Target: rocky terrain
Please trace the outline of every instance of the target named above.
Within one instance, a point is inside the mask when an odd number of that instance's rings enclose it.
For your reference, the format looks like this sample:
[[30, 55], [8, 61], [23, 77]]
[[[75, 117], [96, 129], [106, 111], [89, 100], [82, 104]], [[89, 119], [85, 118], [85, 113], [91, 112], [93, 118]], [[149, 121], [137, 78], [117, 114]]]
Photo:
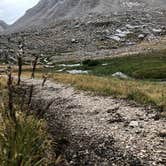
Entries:
[[[67, 60], [71, 56], [83, 57], [87, 55], [98, 56], [105, 55], [109, 55], [116, 50], [120, 48], [125, 48], [124, 50], [145, 41], [149, 41], [160, 40], [161, 37], [166, 35], [166, 2], [162, 0], [155, 1], [151, 0], [144, 1], [140, 0], [99, 0], [95, 1], [83, 0], [78, 1], [72, 0], [62, 0], [64, 1], [56, 0], [41, 0], [35, 7], [27, 11], [25, 15], [8, 28], [4, 35], [0, 36], [1, 46], [4, 50], [4, 42], [12, 48], [16, 48], [21, 35], [25, 40], [25, 50], [27, 57], [34, 54], [44, 54], [44, 56], [50, 56], [56, 59], [59, 59], [56, 57], [68, 57]], [[10, 43], [6, 42], [8, 37], [10, 37]]]
[[47, 119], [50, 131], [53, 135], [55, 140], [57, 140], [61, 148], [56, 150], [60, 153], [63, 152], [67, 161], [66, 165], [77, 166], [86, 166], [84, 165], [93, 166], [165, 166], [166, 162], [166, 121], [163, 119], [159, 119], [156, 111], [154, 108], [141, 106], [135, 103], [109, 97], [94, 96], [91, 94], [75, 90], [71, 87], [58, 84], [48, 81], [44, 88], [41, 87], [42, 80], [24, 80], [24, 83], [29, 86], [34, 85], [33, 102], [33, 107], [39, 116], [43, 116]]
[[[149, 45], [142, 47], [141, 44], [154, 42], [154, 45], [164, 39], [166, 44], [166, 0], [75, 0], [41, 0], [36, 6], [28, 10], [25, 15], [9, 27], [0, 22], [0, 31], [3, 32], [0, 36], [0, 61], [5, 62], [17, 63], [17, 55], [23, 56], [24, 64], [32, 63], [32, 57], [39, 56], [41, 61], [39, 63], [45, 62], [44, 65], [50, 67], [54, 62], [61, 61], [111, 57], [118, 56], [131, 55], [142, 52], [150, 51]], [[166, 120], [159, 117], [157, 109], [150, 106], [143, 106], [133, 102], [110, 97], [96, 96], [89, 92], [77, 91], [73, 87], [49, 81], [46, 82], [45, 87], [41, 86], [42, 80], [32, 79], [24, 79], [22, 86], [25, 89], [33, 86], [32, 109], [39, 117], [43, 117], [47, 120], [49, 132], [51, 133], [57, 143], [56, 154], [63, 154], [66, 160], [64, 165], [79, 166], [166, 166]], [[18, 48], [20, 44], [22, 49]]]
[[149, 12], [149, 13], [156, 10], [160, 10], [160, 11], [166, 8], [166, 4], [164, 0], [157, 0], [159, 1], [149, 0], [144, 1], [142, 0], [90, 0], [41, 0], [36, 6], [31, 9], [28, 10], [24, 16], [14, 23], [11, 27], [13, 30], [22, 28], [26, 29], [25, 28], [36, 25], [41, 25], [54, 22], [58, 20], [69, 20], [81, 18], [82, 20], [86, 18], [86, 17], [90, 17], [94, 18], [94, 16], [100, 15], [105, 16], [109, 16], [109, 17], [113, 14], [118, 15], [116, 14], [124, 13], [127, 11], [134, 11]]

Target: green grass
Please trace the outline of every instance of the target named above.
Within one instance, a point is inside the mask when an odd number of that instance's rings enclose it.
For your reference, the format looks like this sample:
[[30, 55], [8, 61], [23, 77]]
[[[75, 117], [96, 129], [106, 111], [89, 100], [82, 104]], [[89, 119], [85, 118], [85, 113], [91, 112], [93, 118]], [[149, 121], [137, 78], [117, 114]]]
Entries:
[[[121, 72], [131, 77], [131, 78], [144, 80], [148, 79], [149, 80], [155, 81], [166, 80], [166, 50], [161, 50], [163, 51], [157, 51], [146, 53], [130, 56], [111, 58], [95, 60], [87, 60], [79, 62], [80, 61], [64, 62], [63, 62], [55, 64], [52, 64], [56, 66], [53, 68], [44, 68], [40, 65], [36, 70], [37, 73], [55, 73], [58, 71], [56, 70], [64, 69], [63, 73], [64, 72], [68, 70], [88, 70], [90, 75], [108, 77], [117, 72]], [[66, 67], [68, 66], [63, 67], [58, 65], [63, 63], [64, 64], [71, 64], [80, 63], [81, 65], [82, 66], [74, 67]], [[29, 67], [25, 66], [23, 70], [25, 72], [30, 72], [33, 70]], [[107, 64], [105, 65], [102, 64]]]
[[45, 129], [44, 122], [40, 121], [32, 116], [26, 116], [22, 113], [18, 112], [19, 116], [17, 116], [17, 125], [14, 124], [10, 118], [4, 116], [3, 114], [3, 119], [0, 124], [1, 124], [0, 131], [0, 165], [3, 166], [19, 166], [17, 165], [28, 166], [32, 165], [35, 166], [43, 166], [47, 164], [49, 160], [48, 159], [47, 153], [49, 150], [49, 143], [47, 140], [47, 133]]
[[[166, 79], [166, 50], [162, 50], [164, 51], [153, 52], [141, 54], [133, 56], [121, 57], [109, 59], [99, 60], [94, 60], [84, 61], [82, 62], [82, 66], [70, 68], [66, 68], [66, 70], [78, 69], [81, 70], [89, 70], [90, 74], [98, 76], [111, 76], [113, 73], [118, 72], [122, 72], [133, 78], [138, 79], [149, 79], [153, 80], [158, 79]], [[101, 65], [103, 64], [108, 64], [105, 66]]]
[[53, 154], [52, 144], [52, 140], [47, 131], [47, 127], [46, 123], [43, 119], [39, 119], [34, 115], [26, 115], [26, 112], [29, 112], [29, 108], [25, 105], [25, 112], [20, 111], [19, 96], [14, 98], [15, 101], [13, 105], [16, 115], [16, 123], [11, 119], [7, 105], [8, 101], [8, 98], [6, 86], [7, 81], [5, 77], [1, 77], [0, 82], [0, 138], [0, 166], [45, 166], [51, 164], [55, 164], [55, 162], [58, 162]]

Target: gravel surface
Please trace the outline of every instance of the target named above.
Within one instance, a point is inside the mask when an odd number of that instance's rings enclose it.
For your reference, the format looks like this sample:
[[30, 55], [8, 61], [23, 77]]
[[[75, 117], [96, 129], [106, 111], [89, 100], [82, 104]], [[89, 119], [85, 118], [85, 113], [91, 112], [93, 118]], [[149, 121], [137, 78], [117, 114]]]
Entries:
[[144, 107], [132, 102], [112, 98], [112, 97], [95, 96], [88, 92], [78, 91], [70, 86], [54, 83], [48, 80], [44, 88], [41, 87], [42, 80], [28, 80], [28, 79], [23, 82], [30, 86], [33, 82], [34, 88], [33, 100], [34, 102], [34, 108], [47, 119], [50, 132], [58, 143], [57, 148], [57, 152], [64, 153], [69, 165], [74, 166], [142, 166], [166, 166], [166, 120], [162, 119], [157, 120], [157, 115], [155, 110], [149, 107]]

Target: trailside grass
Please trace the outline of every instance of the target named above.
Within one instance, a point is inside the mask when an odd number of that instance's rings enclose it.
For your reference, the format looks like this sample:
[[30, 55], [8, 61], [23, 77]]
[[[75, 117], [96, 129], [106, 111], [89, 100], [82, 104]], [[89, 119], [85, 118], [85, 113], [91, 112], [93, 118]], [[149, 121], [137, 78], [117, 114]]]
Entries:
[[110, 96], [126, 99], [134, 100], [139, 103], [144, 104], [153, 104], [159, 107], [163, 110], [166, 111], [166, 84], [147, 81], [129, 80], [124, 80], [108, 77], [103, 77], [88, 75], [81, 75], [61, 74], [52, 74], [52, 78], [57, 81], [61, 83], [69, 84], [73, 86], [78, 89], [83, 90], [95, 92], [96, 94], [107, 95], [112, 95]]
[[33, 115], [26, 115], [26, 111], [30, 112], [28, 108], [23, 113], [20, 109], [21, 106], [19, 105], [16, 96], [14, 99], [13, 108], [16, 114], [16, 121], [14, 122], [10, 116], [10, 111], [7, 105], [8, 101], [7, 81], [6, 77], [2, 76], [0, 78], [0, 135], [0, 166], [16, 166], [20, 165], [24, 166], [28, 166], [32, 165], [37, 166], [43, 166], [56, 163], [57, 162], [53, 155], [52, 145], [52, 141], [47, 131], [47, 127], [46, 123], [43, 119], [39, 119]]

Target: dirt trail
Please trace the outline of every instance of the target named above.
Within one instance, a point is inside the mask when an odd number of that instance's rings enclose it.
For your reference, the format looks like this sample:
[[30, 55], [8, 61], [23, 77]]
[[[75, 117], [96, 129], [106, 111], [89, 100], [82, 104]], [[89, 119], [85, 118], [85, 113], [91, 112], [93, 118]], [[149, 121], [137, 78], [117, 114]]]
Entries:
[[48, 122], [50, 131], [56, 139], [56, 136], [61, 134], [63, 138], [60, 143], [62, 152], [65, 149], [65, 154], [70, 166], [128, 166], [126, 165], [135, 166], [166, 166], [166, 137], [164, 133], [166, 133], [166, 120], [162, 119], [157, 120], [156, 111], [150, 108], [146, 108], [135, 103], [108, 97], [94, 96], [86, 92], [76, 90], [70, 86], [66, 86], [61, 84], [56, 84], [48, 80], [44, 88], [41, 87], [41, 80], [27, 80], [29, 79], [23, 81], [28, 85], [34, 84], [34, 94], [33, 99], [37, 106], [39, 112], [44, 111], [44, 115]]

